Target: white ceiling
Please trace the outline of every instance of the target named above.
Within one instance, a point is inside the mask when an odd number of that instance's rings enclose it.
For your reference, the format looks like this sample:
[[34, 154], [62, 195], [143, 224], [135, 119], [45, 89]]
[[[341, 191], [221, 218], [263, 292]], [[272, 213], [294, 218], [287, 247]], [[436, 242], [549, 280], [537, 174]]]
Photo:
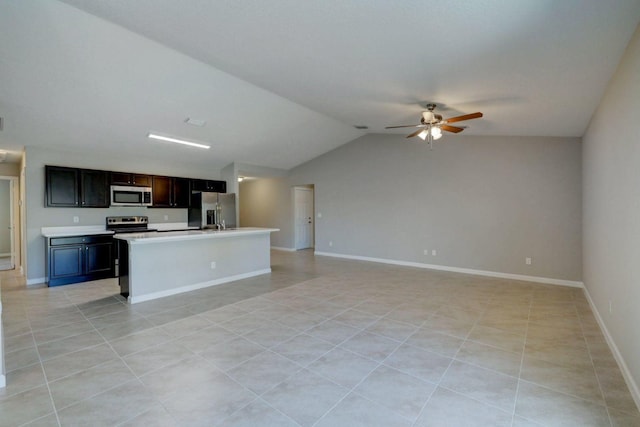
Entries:
[[[485, 118], [466, 122], [465, 135], [582, 136], [640, 18], [640, 0], [517, 0], [384, 1], [350, 0], [305, 1], [117, 0], [14, 1], [0, 0], [0, 116], [5, 117], [5, 129], [0, 132], [0, 149], [34, 145], [112, 152], [123, 149], [159, 159], [176, 159], [219, 167], [235, 162], [288, 169], [364, 134], [352, 125], [367, 125], [370, 132], [387, 132], [386, 125], [417, 123], [427, 101], [442, 105], [445, 117], [482, 110]], [[212, 144], [208, 152], [148, 142], [145, 136], [151, 130]], [[182, 123], [187, 116], [208, 121], [201, 129]]]

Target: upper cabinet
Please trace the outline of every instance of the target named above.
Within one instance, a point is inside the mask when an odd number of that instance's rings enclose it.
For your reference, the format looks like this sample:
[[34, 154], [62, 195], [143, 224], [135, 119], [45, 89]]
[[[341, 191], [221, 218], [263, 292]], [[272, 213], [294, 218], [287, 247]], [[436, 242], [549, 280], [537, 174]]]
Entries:
[[160, 208], [189, 208], [191, 190], [226, 193], [226, 181], [221, 181], [161, 176], [152, 176], [142, 174], [85, 169], [46, 165], [45, 170], [45, 207], [95, 207], [104, 208], [110, 206], [110, 185], [117, 185], [147, 187], [152, 187], [153, 207]]
[[45, 184], [45, 205], [49, 207], [79, 207], [79, 169], [53, 166], [46, 166], [45, 169], [46, 180]]
[[45, 184], [46, 190], [45, 192], [46, 196], [45, 205], [49, 207], [109, 207], [108, 171], [90, 170], [52, 166], [46, 166], [45, 170], [46, 180]]
[[97, 170], [91, 170], [79, 169], [80, 181], [80, 189], [81, 193], [80, 202], [82, 207], [109, 207], [110, 203], [109, 186], [108, 178], [109, 174], [107, 171]]
[[111, 185], [128, 185], [133, 186], [152, 187], [152, 176], [148, 175], [138, 174], [134, 173], [116, 172], [111, 172]]
[[209, 180], [197, 179], [191, 179], [191, 191], [204, 191], [213, 192], [226, 193], [226, 182], [224, 181]]
[[153, 198], [153, 207], [187, 208], [189, 203], [189, 185], [190, 181], [188, 178], [184, 178], [160, 176], [153, 176], [152, 184]]

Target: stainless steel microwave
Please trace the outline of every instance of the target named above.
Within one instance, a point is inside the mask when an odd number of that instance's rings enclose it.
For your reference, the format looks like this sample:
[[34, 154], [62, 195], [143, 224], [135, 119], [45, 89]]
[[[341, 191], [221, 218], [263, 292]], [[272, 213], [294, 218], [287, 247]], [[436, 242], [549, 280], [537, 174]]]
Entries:
[[148, 187], [120, 186], [115, 185], [110, 186], [110, 206], [152, 206], [152, 188]]

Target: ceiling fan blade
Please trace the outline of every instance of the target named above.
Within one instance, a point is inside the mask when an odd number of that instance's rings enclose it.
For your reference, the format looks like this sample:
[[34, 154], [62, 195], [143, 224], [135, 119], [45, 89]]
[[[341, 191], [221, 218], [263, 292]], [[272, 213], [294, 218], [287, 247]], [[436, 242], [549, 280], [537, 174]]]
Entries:
[[422, 132], [423, 130], [424, 129], [420, 129], [406, 136], [406, 138], [411, 138], [416, 136]]
[[446, 125], [442, 125], [440, 126], [442, 130], [454, 133], [458, 133], [464, 130], [464, 128], [453, 126]]
[[398, 128], [411, 127], [424, 127], [424, 125], [420, 124], [418, 125], [406, 125], [392, 126], [388, 126], [384, 128], [386, 129]]
[[483, 117], [483, 113], [479, 112], [475, 112], [477, 113], [473, 113], [459, 116], [451, 118], [444, 120], [444, 123], [450, 123], [479, 118]]

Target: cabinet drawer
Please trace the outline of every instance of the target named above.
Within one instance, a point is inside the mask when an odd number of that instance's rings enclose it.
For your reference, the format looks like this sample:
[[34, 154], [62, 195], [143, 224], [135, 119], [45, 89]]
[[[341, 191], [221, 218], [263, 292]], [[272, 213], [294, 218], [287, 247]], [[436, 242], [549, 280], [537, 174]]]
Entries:
[[76, 236], [68, 237], [50, 238], [50, 246], [68, 245], [75, 244], [99, 243], [104, 242], [112, 242], [112, 235], [96, 235], [94, 236]]

